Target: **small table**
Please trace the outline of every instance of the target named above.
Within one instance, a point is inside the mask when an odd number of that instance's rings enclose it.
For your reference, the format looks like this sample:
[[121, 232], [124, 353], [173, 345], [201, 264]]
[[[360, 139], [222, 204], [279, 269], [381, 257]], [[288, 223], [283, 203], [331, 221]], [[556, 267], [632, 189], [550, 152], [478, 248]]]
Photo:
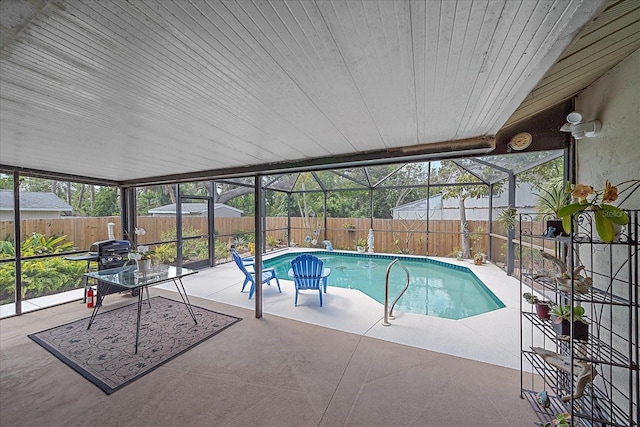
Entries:
[[92, 313], [87, 329], [90, 328], [102, 304], [104, 297], [108, 294], [111, 287], [134, 291], [137, 290], [138, 301], [137, 310], [135, 353], [137, 353], [139, 335], [141, 311], [144, 289], [150, 286], [156, 285], [164, 282], [173, 281], [181, 297], [184, 304], [196, 325], [197, 321], [181, 279], [183, 277], [197, 273], [198, 271], [185, 268], [159, 264], [146, 271], [138, 271], [136, 265], [131, 265], [85, 273], [84, 276], [101, 281], [106, 287], [106, 292], [98, 292], [97, 302]]
[[[323, 290], [326, 294], [328, 278], [331, 272], [331, 269], [326, 267], [324, 267], [321, 275], [323, 283]], [[293, 280], [294, 276], [293, 268], [288, 269], [288, 276]]]

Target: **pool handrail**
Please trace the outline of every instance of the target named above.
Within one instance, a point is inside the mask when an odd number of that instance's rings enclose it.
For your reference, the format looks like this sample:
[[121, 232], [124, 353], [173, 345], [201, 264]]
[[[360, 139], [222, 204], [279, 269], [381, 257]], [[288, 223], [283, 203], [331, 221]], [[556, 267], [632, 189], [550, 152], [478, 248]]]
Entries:
[[[385, 283], [384, 311], [384, 319], [382, 324], [385, 326], [389, 326], [391, 325], [388, 320], [396, 318], [392, 314], [394, 306], [406, 291], [408, 289], [410, 282], [410, 275], [409, 271], [400, 260], [399, 258], [395, 258], [387, 267]], [[391, 305], [391, 309], [388, 309], [389, 305], [388, 303], [389, 291], [389, 277], [391, 269], [397, 262], [402, 268], [406, 274], [406, 283], [404, 288], [394, 300]]]

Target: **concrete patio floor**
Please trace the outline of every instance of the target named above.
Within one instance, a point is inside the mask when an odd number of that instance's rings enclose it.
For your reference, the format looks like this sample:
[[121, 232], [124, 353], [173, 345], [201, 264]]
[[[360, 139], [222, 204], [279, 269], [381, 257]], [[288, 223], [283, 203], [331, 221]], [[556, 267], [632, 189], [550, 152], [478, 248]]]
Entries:
[[[537, 419], [527, 401], [520, 399], [519, 351], [520, 337], [518, 316], [519, 290], [516, 280], [508, 277], [495, 266], [485, 265], [473, 269], [508, 307], [460, 321], [405, 314], [400, 314], [390, 327], [381, 326], [382, 306], [355, 290], [330, 288], [320, 309], [317, 294], [301, 295], [298, 307], [293, 307], [293, 282], [281, 280], [282, 294], [273, 286], [264, 286], [263, 299], [264, 317], [256, 319], [247, 293], [239, 293], [243, 277], [234, 265], [229, 264], [206, 270], [183, 280], [193, 304], [244, 318], [241, 322], [193, 348], [149, 374], [109, 396], [29, 339], [28, 334], [89, 316], [89, 310], [77, 301], [0, 320], [0, 425], [25, 426], [39, 425], [56, 426], [112, 425], [143, 426], [461, 426], [530, 425]], [[134, 302], [130, 296], [116, 295], [106, 297], [104, 311]], [[179, 298], [170, 285], [153, 288], [150, 294]]]

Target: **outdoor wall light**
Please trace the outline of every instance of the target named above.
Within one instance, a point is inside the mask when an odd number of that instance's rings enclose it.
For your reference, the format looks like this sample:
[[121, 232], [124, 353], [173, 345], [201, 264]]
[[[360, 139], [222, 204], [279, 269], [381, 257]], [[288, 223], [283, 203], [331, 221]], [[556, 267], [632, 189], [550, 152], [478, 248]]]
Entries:
[[583, 118], [581, 114], [577, 112], [571, 112], [567, 117], [567, 122], [560, 129], [560, 131], [571, 133], [574, 139], [579, 139], [593, 137], [597, 135], [601, 129], [601, 123], [599, 120], [595, 120], [581, 124]]

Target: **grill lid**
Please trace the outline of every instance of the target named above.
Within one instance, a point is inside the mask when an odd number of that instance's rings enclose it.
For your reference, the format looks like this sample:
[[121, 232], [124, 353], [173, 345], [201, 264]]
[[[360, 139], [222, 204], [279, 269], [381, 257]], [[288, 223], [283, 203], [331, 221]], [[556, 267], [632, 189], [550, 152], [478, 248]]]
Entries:
[[94, 254], [101, 256], [116, 254], [125, 254], [131, 251], [131, 243], [127, 240], [105, 240], [103, 241], [94, 242], [91, 246], [89, 253]]

